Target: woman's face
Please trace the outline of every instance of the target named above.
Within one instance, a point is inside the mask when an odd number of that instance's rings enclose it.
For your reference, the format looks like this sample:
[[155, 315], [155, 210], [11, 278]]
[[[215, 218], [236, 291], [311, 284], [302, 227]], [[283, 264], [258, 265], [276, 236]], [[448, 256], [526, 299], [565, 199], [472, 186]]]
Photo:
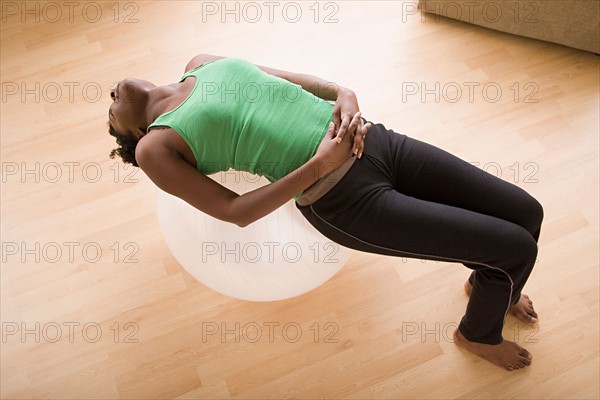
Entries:
[[156, 86], [149, 82], [134, 78], [126, 78], [118, 83], [110, 92], [110, 96], [113, 101], [109, 109], [109, 119], [110, 123], [116, 131], [124, 135], [131, 136], [139, 139], [139, 133], [138, 128], [144, 130], [146, 109], [148, 98], [147, 91]]

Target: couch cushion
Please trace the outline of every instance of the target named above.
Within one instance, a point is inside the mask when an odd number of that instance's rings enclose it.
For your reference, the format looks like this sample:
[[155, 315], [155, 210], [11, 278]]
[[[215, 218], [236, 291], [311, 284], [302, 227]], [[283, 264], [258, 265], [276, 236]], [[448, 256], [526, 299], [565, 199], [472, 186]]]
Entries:
[[526, 0], [493, 0], [419, 0], [419, 7], [423, 12], [436, 14], [496, 30], [527, 37], [557, 43], [579, 49], [600, 53], [600, 0], [540, 0], [536, 1]]

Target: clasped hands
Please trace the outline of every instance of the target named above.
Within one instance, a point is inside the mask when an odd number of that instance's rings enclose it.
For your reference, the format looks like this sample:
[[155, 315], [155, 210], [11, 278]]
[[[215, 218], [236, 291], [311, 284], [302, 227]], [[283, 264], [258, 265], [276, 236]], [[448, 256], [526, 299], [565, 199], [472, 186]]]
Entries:
[[371, 123], [363, 124], [357, 102], [356, 95], [351, 90], [340, 88], [332, 113], [332, 120], [324, 137], [315, 154], [325, 175], [341, 166], [354, 154], [361, 158], [364, 148], [364, 138], [368, 130], [371, 126]]
[[353, 139], [352, 153], [361, 159], [364, 148], [364, 138], [372, 123], [364, 124], [359, 109], [357, 98], [354, 92], [345, 88], [339, 88], [337, 98], [332, 112], [333, 116], [334, 127], [333, 128], [337, 143], [341, 143], [345, 136], [348, 135]]

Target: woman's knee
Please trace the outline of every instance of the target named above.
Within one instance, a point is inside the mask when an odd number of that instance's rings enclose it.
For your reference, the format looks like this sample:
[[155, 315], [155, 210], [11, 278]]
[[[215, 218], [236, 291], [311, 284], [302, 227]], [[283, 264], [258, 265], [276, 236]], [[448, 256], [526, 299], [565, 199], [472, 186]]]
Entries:
[[538, 221], [538, 225], [540, 225], [540, 227], [544, 217], [544, 210], [542, 205], [536, 199], [535, 201], [537, 205], [536, 206]]
[[518, 270], [529, 269], [533, 268], [537, 258], [538, 252], [538, 247], [537, 242], [528, 231], [523, 228], [519, 227], [513, 235], [508, 256], [510, 260], [509, 263]]
[[533, 197], [529, 195], [529, 199], [526, 211], [527, 215], [527, 219], [529, 222], [528, 230], [533, 234], [539, 232], [544, 216], [544, 212], [543, 207], [540, 202]]

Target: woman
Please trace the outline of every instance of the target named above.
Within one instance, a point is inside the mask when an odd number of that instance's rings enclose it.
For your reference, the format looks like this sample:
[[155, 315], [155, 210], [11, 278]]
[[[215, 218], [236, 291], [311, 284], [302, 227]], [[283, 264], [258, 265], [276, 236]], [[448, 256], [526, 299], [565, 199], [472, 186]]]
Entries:
[[[519, 369], [531, 364], [531, 354], [515, 343], [502, 339], [503, 318], [510, 312], [527, 323], [536, 323], [537, 315], [529, 298], [520, 293], [535, 263], [543, 211], [541, 205], [523, 190], [497, 178], [442, 150], [362, 119], [355, 92], [315, 77], [254, 65], [242, 59], [200, 55], [190, 61], [179, 83], [158, 87], [144, 80], [128, 79], [121, 81], [111, 93], [113, 103], [109, 110], [109, 129], [120, 147], [112, 151], [111, 157], [118, 155], [126, 162], [140, 167], [156, 185], [211, 216], [244, 227], [268, 214], [294, 198], [298, 208], [312, 225], [327, 237], [346, 247], [378, 254], [462, 263], [473, 271], [464, 288], [470, 296], [466, 312], [454, 334], [455, 342], [463, 348], [507, 370]], [[240, 196], [205, 176], [229, 168], [248, 171], [268, 177], [270, 184]]]

